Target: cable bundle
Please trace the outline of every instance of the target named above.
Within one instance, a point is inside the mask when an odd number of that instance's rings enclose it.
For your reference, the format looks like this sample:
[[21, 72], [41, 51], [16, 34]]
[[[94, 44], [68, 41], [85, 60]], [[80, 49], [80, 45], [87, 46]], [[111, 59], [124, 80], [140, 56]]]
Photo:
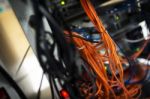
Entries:
[[[121, 59], [117, 53], [116, 45], [114, 41], [111, 38], [105, 29], [97, 14], [89, 0], [80, 0], [83, 7], [86, 13], [90, 19], [91, 21], [95, 26], [101, 37], [101, 42], [100, 42], [95, 45], [92, 43], [85, 41], [85, 40], [78, 37], [77, 36], [79, 36], [77, 33], [73, 33], [76, 37], [74, 35], [73, 39], [84, 60], [86, 60], [91, 67], [91, 69], [96, 75], [96, 79], [97, 91], [94, 95], [100, 98], [126, 98], [124, 99], [136, 97], [141, 87], [139, 85], [129, 86], [125, 86], [124, 81], [124, 74], [123, 67], [121, 61]], [[109, 67], [111, 71], [111, 75], [109, 75], [105, 69], [105, 64], [103, 64], [107, 61], [109, 63]], [[105, 53], [101, 54], [99, 51], [99, 50], [103, 50], [101, 49], [105, 50]], [[89, 97], [88, 95], [87, 97]]]

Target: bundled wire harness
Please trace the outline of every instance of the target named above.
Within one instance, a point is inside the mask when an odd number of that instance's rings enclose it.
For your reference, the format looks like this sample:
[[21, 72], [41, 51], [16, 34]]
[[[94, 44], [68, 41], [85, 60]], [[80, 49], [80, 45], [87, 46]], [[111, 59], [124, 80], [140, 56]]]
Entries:
[[[89, 0], [80, 0], [83, 7], [86, 13], [91, 21], [94, 25], [98, 32], [101, 37], [101, 41], [95, 45], [91, 43], [81, 39], [77, 38], [74, 37], [74, 41], [82, 56], [90, 65], [91, 70], [96, 74], [96, 84], [98, 89], [95, 95], [100, 98], [126, 98], [124, 99], [137, 97], [140, 95], [136, 95], [140, 92], [140, 85], [138, 85], [126, 86], [124, 83], [124, 72], [121, 60], [123, 60], [119, 56], [117, 52], [117, 47], [115, 43], [109, 35], [105, 29], [97, 14]], [[108, 74], [105, 68], [104, 62], [106, 62], [106, 61], [109, 63], [109, 67], [111, 71], [111, 76]], [[104, 49], [105, 51], [105, 53], [103, 54], [99, 53], [99, 50], [101, 50]], [[72, 34], [77, 35], [77, 33], [74, 33]], [[118, 90], [118, 94], [116, 94], [117, 92]], [[87, 97], [89, 97], [88, 95]], [[116, 73], [117, 72], [119, 73]]]

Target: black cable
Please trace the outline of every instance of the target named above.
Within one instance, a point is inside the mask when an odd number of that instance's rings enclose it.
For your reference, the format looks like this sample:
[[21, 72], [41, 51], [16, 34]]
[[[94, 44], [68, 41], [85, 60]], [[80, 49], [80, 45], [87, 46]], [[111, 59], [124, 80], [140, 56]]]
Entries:
[[71, 29], [70, 28], [66, 22], [64, 21], [64, 17], [61, 11], [59, 11], [60, 6], [59, 8], [56, 3], [52, 1], [51, 2], [53, 6], [54, 4], [54, 7], [52, 15], [55, 19], [56, 17], [56, 20], [60, 21], [58, 23], [62, 24], [62, 28], [63, 26], [65, 30], [66, 29], [68, 32], [71, 38], [71, 43], [75, 42], [74, 41], [72, 37]]
[[1, 73], [4, 77], [15, 90], [21, 99], [27, 99], [27, 98], [21, 89], [17, 84], [12, 78], [2, 67], [1, 65], [0, 68], [0, 75]]
[[61, 57], [67, 68], [66, 68], [68, 72], [72, 73], [70, 72], [72, 72], [71, 66], [72, 64], [70, 48], [69, 47], [64, 36], [64, 33], [62, 32], [63, 30], [62, 31], [56, 22], [55, 24], [55, 22], [51, 15], [47, 14], [49, 13], [43, 8], [45, 7], [40, 6], [39, 8], [41, 12], [42, 14], [43, 12], [43, 15], [47, 18], [53, 32], [54, 32], [53, 35], [55, 39], [56, 43], [57, 42], [59, 49], [60, 47], [59, 51], [60, 53], [59, 54]]
[[[48, 61], [49, 65], [52, 64], [55, 66], [50, 66], [49, 71], [51, 72], [55, 71], [55, 75], [56, 76], [62, 78], [63, 78], [63, 75], [62, 74], [66, 75], [67, 77], [65, 68], [63, 68], [63, 67], [60, 60], [58, 61], [56, 60], [54, 54], [53, 55], [54, 52], [55, 42], [52, 46], [51, 44], [51, 49], [48, 49], [48, 46], [46, 46], [50, 44], [45, 40], [42, 42], [44, 42], [45, 48], [43, 52], [44, 52], [46, 56], [49, 60]], [[57, 72], [58, 70], [58, 73], [56, 73]], [[48, 31], [47, 33], [49, 33]], [[52, 68], [53, 67], [55, 68]]]
[[[57, 93], [57, 96], [60, 98], [58, 99], [62, 99], [61, 98], [60, 92], [56, 84], [55, 78], [52, 78], [54, 85], [54, 87]], [[58, 83], [58, 82], [57, 81], [57, 83]]]
[[54, 99], [54, 95], [55, 97], [53, 87], [52, 76], [49, 75], [49, 80], [51, 93], [51, 98]]

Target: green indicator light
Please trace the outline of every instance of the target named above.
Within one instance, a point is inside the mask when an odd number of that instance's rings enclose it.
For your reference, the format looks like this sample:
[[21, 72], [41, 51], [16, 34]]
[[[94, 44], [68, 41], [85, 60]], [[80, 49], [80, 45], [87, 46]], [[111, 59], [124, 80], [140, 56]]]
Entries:
[[62, 6], [65, 5], [65, 1], [61, 1], [60, 3]]
[[140, 49], [141, 48], [136, 48], [136, 51], [139, 51]]
[[115, 19], [116, 20], [118, 21], [120, 19], [119, 16], [116, 16]]

